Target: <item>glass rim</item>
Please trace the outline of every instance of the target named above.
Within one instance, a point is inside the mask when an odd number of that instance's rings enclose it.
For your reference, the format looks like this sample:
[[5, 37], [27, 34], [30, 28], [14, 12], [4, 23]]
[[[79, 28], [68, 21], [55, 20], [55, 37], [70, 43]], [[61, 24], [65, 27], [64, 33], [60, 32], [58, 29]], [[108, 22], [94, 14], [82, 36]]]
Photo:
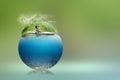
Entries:
[[53, 32], [38, 32], [40, 33], [32, 32], [28, 32], [30, 33], [23, 34], [22, 37], [32, 34], [33, 35], [39, 36], [42, 35], [55, 35], [55, 33]]

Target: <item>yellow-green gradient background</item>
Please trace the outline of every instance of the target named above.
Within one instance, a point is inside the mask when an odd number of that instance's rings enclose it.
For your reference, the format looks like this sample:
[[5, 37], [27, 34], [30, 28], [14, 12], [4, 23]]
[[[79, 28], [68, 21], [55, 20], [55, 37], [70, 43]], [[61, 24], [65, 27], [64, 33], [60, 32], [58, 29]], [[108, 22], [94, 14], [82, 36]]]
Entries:
[[[64, 47], [63, 55], [59, 63], [54, 67], [49, 70], [54, 73], [55, 77], [55, 80], [63, 80], [68, 78], [72, 80], [74, 79], [79, 80], [84, 78], [88, 73], [89, 77], [91, 77], [87, 79], [94, 78], [94, 74], [98, 73], [94, 80], [96, 80], [100, 79], [102, 75], [105, 77], [106, 75], [101, 73], [107, 73], [108, 68], [113, 71], [118, 71], [119, 73], [119, 66], [117, 70], [113, 70], [116, 69], [115, 64], [117, 67], [120, 63], [120, 1], [118, 0], [0, 0], [0, 80], [4, 80], [8, 78], [8, 80], [11, 78], [10, 73], [13, 76], [20, 77], [21, 73], [26, 75], [26, 73], [31, 71], [31, 69], [24, 65], [22, 61], [20, 59], [18, 53], [18, 43], [20, 39], [21, 35], [21, 32], [23, 28], [17, 21], [18, 17], [23, 14], [29, 14], [40, 13], [44, 14], [53, 15], [55, 20], [57, 21], [57, 26], [56, 26], [63, 41]], [[99, 77], [100, 73], [103, 74], [100, 76]], [[67, 74], [68, 71], [70, 75]], [[39, 79], [34, 76], [34, 78]], [[110, 76], [106, 77], [109, 78]], [[63, 74], [66, 73], [65, 75]], [[57, 75], [58, 77], [55, 76]], [[13, 80], [14, 78], [12, 77]]]

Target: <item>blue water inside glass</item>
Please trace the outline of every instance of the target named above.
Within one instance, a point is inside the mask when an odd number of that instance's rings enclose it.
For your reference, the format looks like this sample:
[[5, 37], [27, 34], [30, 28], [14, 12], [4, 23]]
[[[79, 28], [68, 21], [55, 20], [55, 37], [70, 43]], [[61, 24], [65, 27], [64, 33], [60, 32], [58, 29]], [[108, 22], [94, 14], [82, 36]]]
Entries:
[[58, 62], [61, 57], [63, 49], [63, 46], [62, 41], [59, 35], [43, 35], [29, 34], [29, 35], [22, 37], [20, 40], [18, 47], [19, 54], [23, 62], [27, 65], [32, 68], [49, 68], [53, 66]]

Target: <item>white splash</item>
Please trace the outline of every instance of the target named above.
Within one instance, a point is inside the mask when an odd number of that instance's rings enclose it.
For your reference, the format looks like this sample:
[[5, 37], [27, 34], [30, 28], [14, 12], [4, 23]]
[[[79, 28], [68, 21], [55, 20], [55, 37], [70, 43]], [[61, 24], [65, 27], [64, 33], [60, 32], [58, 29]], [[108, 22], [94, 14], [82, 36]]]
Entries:
[[52, 21], [48, 20], [51, 16], [40, 14], [35, 14], [31, 15], [24, 15], [20, 16], [20, 18], [18, 20], [22, 25], [26, 27], [26, 26], [35, 25], [45, 25], [46, 26], [51, 25], [55, 23], [55, 21]]

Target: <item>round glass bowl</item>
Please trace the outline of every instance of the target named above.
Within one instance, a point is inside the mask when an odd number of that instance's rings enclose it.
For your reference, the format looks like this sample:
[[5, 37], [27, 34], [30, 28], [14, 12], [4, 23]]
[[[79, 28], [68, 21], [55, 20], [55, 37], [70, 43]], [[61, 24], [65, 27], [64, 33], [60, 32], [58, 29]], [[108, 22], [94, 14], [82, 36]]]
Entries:
[[23, 62], [28, 66], [34, 69], [46, 69], [51, 67], [55, 65], [60, 59], [62, 55], [63, 47], [62, 41], [59, 35], [57, 34], [48, 33], [40, 34], [30, 33], [26, 35], [21, 37], [21, 39], [20, 39], [18, 47], [19, 55]]

